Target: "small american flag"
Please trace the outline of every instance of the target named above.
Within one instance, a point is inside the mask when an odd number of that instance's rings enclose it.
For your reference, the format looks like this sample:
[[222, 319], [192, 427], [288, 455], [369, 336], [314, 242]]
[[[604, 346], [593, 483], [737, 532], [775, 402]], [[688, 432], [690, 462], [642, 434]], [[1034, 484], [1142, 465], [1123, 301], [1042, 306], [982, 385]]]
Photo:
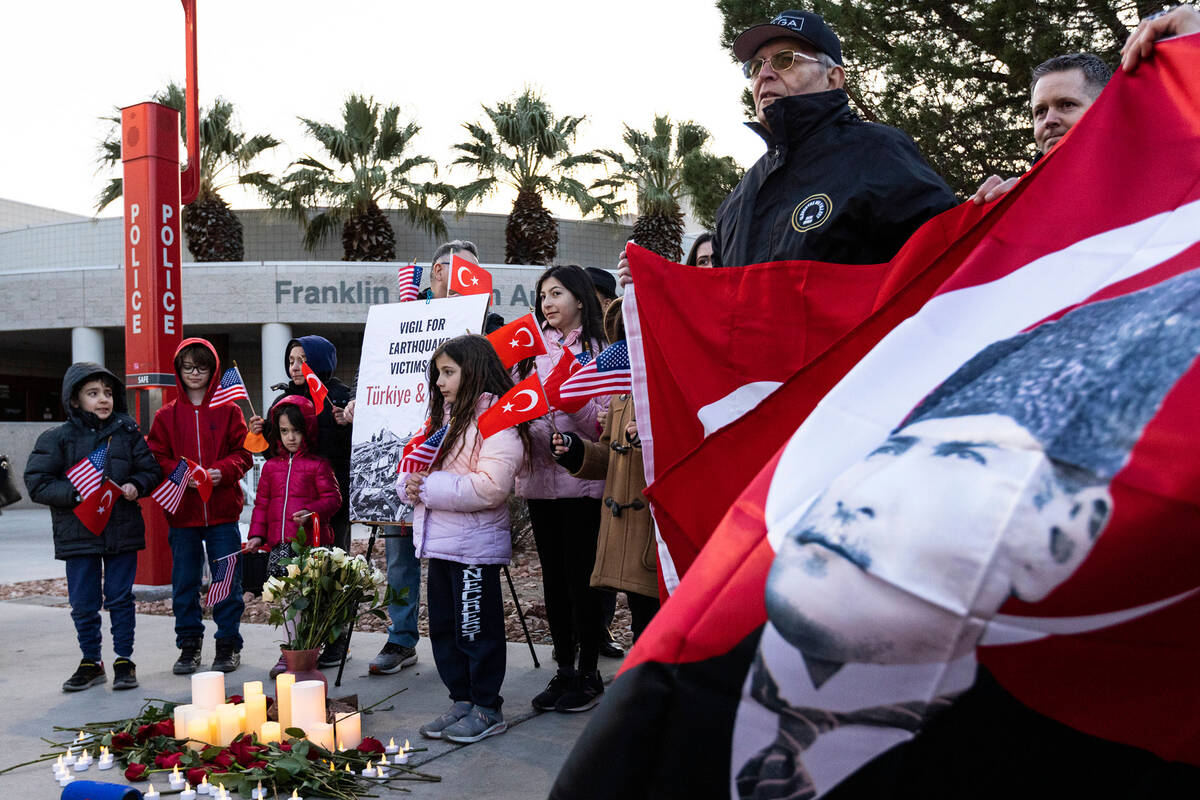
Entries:
[[417, 472], [433, 463], [437, 456], [442, 442], [448, 429], [448, 425], [444, 425], [417, 445], [414, 449], [402, 458], [399, 471], [403, 473], [410, 473]]
[[399, 298], [401, 302], [414, 300], [418, 297], [423, 268], [415, 264], [401, 265], [398, 270]]
[[216, 559], [211, 582], [206, 601], [210, 607], [220, 603], [229, 596], [237, 564], [239, 552], [235, 551], [229, 555]]
[[182, 497], [187, 487], [187, 477], [190, 470], [186, 459], [180, 459], [175, 469], [154, 491], [150, 496], [169, 514], [174, 514], [178, 508]]
[[249, 396], [237, 366], [227, 369], [223, 374], [217, 389], [213, 395], [210, 404], [210, 408], [232, 403], [239, 399], [249, 400]]
[[626, 342], [622, 340], [614, 343], [604, 350], [595, 360], [578, 370], [562, 384], [559, 393], [562, 398], [595, 397], [616, 394], [628, 393], [632, 391], [631, 369]]
[[81, 498], [86, 499], [104, 483], [103, 471], [107, 466], [109, 457], [107, 441], [104, 446], [95, 450], [88, 456], [80, 461], [67, 472], [67, 478], [77, 490]]

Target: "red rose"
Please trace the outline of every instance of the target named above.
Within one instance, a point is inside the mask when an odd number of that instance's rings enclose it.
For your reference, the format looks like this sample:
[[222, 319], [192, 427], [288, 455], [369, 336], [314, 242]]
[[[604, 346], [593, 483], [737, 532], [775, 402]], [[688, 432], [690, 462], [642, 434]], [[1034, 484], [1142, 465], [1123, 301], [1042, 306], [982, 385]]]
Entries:
[[133, 736], [126, 732], [121, 732], [113, 736], [110, 743], [110, 748], [114, 751], [120, 751], [132, 747], [136, 743]]
[[152, 735], [158, 735], [170, 737], [175, 737], [175, 729], [173, 719], [166, 719], [159, 722], [154, 725], [154, 731]]
[[169, 769], [180, 764], [183, 754], [180, 752], [162, 753], [155, 757], [156, 767]]
[[128, 766], [124, 774], [126, 779], [130, 781], [136, 781], [145, 780], [147, 769], [146, 765], [137, 763], [133, 763]]
[[220, 767], [226, 772], [231, 767], [235, 760], [234, 756], [227, 748], [213, 758], [212, 763]]
[[238, 694], [234, 694], [229, 697], [227, 701], [229, 703], [236, 704], [243, 703], [244, 699], [242, 695]]
[[313, 744], [309, 749], [306, 755], [309, 761], [318, 759], [321, 748], [317, 745]]
[[284, 742], [279, 745], [280, 750], [285, 752], [289, 752], [293, 749], [290, 742]]
[[364, 737], [356, 749], [363, 753], [385, 753], [385, 748], [381, 741], [373, 737]]
[[135, 738], [138, 743], [144, 743], [152, 734], [153, 726], [149, 724], [139, 726]]
[[194, 786], [199, 785], [208, 773], [204, 768], [194, 768], [186, 771], [186, 780]]
[[254, 761], [248, 764], [244, 765], [247, 769], [264, 769], [268, 767], [268, 762], [261, 760], [257, 760], [259, 761]]

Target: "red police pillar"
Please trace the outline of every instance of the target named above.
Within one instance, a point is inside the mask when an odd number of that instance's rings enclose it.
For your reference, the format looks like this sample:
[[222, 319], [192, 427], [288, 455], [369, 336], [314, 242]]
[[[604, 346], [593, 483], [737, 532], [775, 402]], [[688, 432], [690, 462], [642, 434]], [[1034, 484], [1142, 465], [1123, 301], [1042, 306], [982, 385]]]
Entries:
[[[122, 109], [122, 159], [124, 168], [126, 313], [125, 322], [126, 384], [135, 394], [135, 412], [145, 434], [155, 412], [175, 393], [174, 352], [182, 338], [180, 259], [180, 221], [179, 112], [166, 106], [148, 102]], [[161, 508], [153, 500], [143, 499], [141, 503], [147, 530], [147, 549], [140, 554], [136, 582], [147, 586], [171, 583], [171, 555], [167, 540], [167, 524]]]

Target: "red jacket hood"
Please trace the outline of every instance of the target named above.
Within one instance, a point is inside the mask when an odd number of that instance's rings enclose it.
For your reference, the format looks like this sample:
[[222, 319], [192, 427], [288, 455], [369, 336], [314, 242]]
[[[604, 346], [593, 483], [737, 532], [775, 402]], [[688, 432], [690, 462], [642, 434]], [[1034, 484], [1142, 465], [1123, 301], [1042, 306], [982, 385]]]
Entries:
[[[317, 414], [311, 400], [299, 395], [286, 395], [278, 400], [270, 413], [272, 426], [277, 430], [279, 414], [283, 408], [289, 405], [296, 405], [300, 410], [305, 422], [305, 438], [301, 445], [300, 452], [313, 452], [311, 444], [316, 442], [319, 434]], [[287, 456], [288, 453], [281, 443], [277, 442], [274, 453], [278, 455]]]
[[[204, 346], [212, 354], [214, 361], [214, 369], [212, 373], [201, 405], [207, 405], [219, 384], [222, 372], [218, 355], [211, 343], [202, 338], [193, 337], [182, 340], [173, 356], [173, 362], [177, 360], [183, 349], [191, 345], [198, 344]], [[187, 402], [187, 390], [177, 367], [175, 373], [178, 397]]]

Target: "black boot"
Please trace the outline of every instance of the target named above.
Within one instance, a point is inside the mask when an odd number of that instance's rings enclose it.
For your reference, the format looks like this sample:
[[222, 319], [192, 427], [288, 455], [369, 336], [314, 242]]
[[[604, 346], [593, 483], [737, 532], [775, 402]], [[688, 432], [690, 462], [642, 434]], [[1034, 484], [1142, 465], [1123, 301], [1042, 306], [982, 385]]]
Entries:
[[234, 643], [229, 640], [218, 640], [216, 643], [216, 654], [211, 669], [215, 671], [225, 672], [227, 673], [236, 670], [240, 664], [240, 650], [236, 649]]
[[343, 652], [347, 661], [350, 660], [351, 655], [348, 649], [350, 634], [348, 630], [334, 641], [326, 645], [323, 649], [318, 660], [318, 667], [325, 668], [338, 667], [342, 662]]
[[177, 675], [185, 675], [195, 673], [200, 666], [202, 639], [188, 639], [181, 642], [180, 649], [180, 655], [173, 667], [173, 673]]

